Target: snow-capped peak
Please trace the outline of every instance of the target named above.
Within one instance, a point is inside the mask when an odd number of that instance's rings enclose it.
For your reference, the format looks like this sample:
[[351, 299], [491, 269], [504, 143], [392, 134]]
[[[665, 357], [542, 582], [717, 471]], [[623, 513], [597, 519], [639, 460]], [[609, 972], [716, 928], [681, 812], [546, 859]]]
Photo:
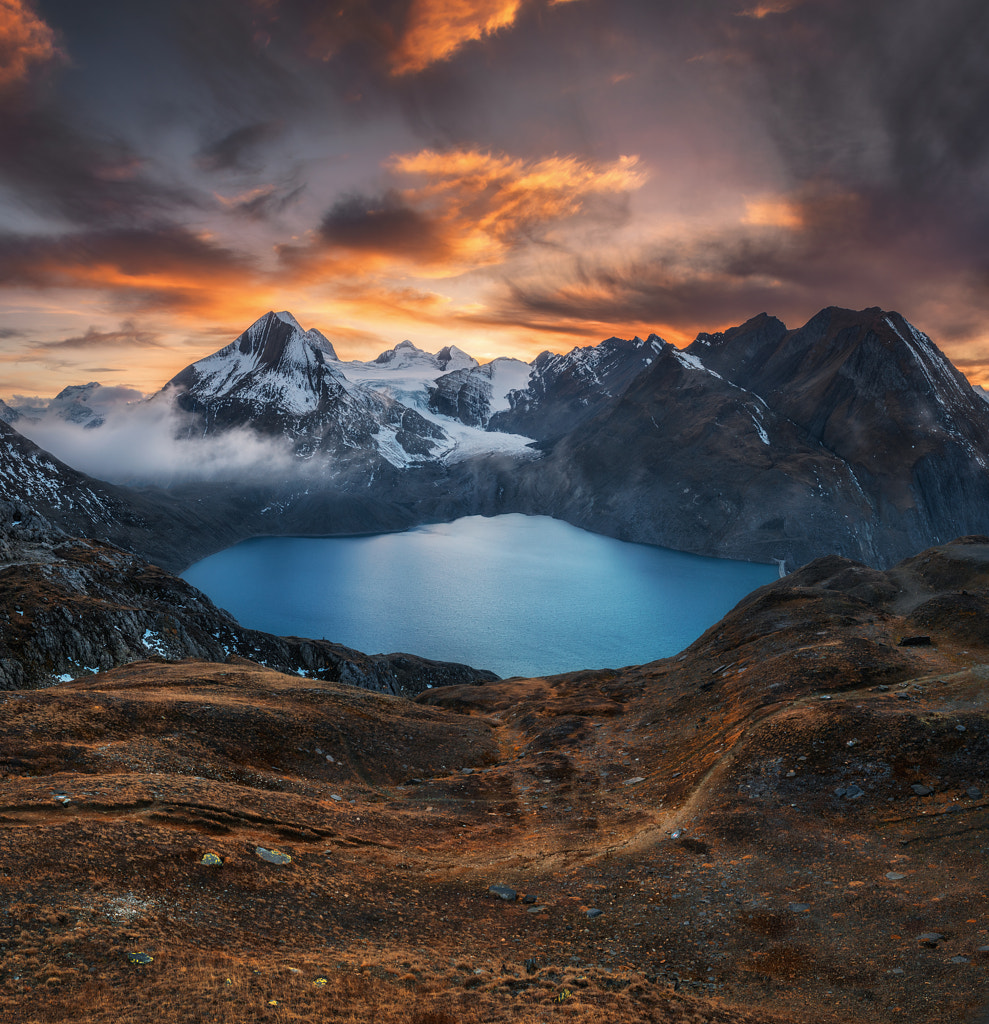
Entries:
[[380, 367], [385, 365], [390, 369], [405, 369], [417, 366], [447, 372], [463, 368], [476, 367], [479, 362], [455, 346], [446, 346], [435, 355], [419, 348], [409, 340], [404, 340], [392, 349], [384, 351], [374, 359], [372, 365]]
[[440, 368], [446, 372], [450, 372], [460, 369], [475, 367], [479, 365], [477, 360], [456, 346], [445, 346], [436, 355], [436, 360]]
[[293, 327], [303, 333], [307, 333], [303, 329], [293, 314], [287, 311], [274, 312], [274, 315], [284, 323]]

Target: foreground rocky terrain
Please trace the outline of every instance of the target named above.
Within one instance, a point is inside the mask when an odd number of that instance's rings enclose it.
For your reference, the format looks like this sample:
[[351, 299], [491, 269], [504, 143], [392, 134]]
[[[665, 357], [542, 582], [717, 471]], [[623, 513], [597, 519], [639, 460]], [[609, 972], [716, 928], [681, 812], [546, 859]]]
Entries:
[[157, 656], [46, 689], [0, 694], [0, 1007], [5, 1021], [363, 1021], [444, 1024], [486, 1021], [771, 1022], [976, 1021], [989, 1003], [986, 832], [989, 821], [989, 537], [971, 537], [923, 552], [884, 573], [831, 556], [755, 592], [681, 655], [639, 667], [431, 689], [414, 700], [283, 674], [244, 659], [167, 661]]

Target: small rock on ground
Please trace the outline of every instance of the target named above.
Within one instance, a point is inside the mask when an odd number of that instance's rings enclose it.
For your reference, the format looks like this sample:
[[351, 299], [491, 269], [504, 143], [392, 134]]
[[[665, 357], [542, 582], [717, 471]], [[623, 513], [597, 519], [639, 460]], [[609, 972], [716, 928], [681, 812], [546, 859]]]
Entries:
[[272, 850], [258, 846], [255, 852], [259, 858], [269, 863], [277, 865], [283, 865], [291, 862], [291, 856], [276, 850]]

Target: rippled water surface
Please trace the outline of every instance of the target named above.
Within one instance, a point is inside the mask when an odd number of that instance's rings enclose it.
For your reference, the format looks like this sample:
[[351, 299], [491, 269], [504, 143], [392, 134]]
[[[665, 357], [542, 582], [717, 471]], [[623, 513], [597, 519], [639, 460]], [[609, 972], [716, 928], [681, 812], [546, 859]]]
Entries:
[[247, 626], [281, 635], [321, 637], [370, 653], [405, 651], [436, 659], [462, 662], [506, 676], [548, 674], [584, 668], [622, 667], [668, 656], [688, 645], [750, 591], [778, 576], [774, 566], [706, 558], [602, 537], [549, 518], [511, 514], [491, 518], [469, 517], [447, 524], [425, 526], [404, 533], [346, 538], [263, 538], [245, 542], [198, 562], [182, 575]]

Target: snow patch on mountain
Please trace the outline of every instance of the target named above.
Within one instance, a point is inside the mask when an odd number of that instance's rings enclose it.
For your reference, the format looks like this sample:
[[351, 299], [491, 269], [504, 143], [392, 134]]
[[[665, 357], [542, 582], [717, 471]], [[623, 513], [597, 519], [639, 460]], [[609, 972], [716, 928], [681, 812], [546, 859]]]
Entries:
[[532, 366], [520, 360], [507, 357], [500, 357], [487, 364], [491, 369], [491, 385], [490, 408], [491, 414], [510, 409], [509, 393], [514, 390], [520, 390], [527, 387], [532, 373]]
[[673, 353], [674, 357], [680, 364], [686, 368], [707, 373], [719, 380], [724, 379], [717, 372], [705, 366], [698, 357], [683, 350], [673, 348]]

